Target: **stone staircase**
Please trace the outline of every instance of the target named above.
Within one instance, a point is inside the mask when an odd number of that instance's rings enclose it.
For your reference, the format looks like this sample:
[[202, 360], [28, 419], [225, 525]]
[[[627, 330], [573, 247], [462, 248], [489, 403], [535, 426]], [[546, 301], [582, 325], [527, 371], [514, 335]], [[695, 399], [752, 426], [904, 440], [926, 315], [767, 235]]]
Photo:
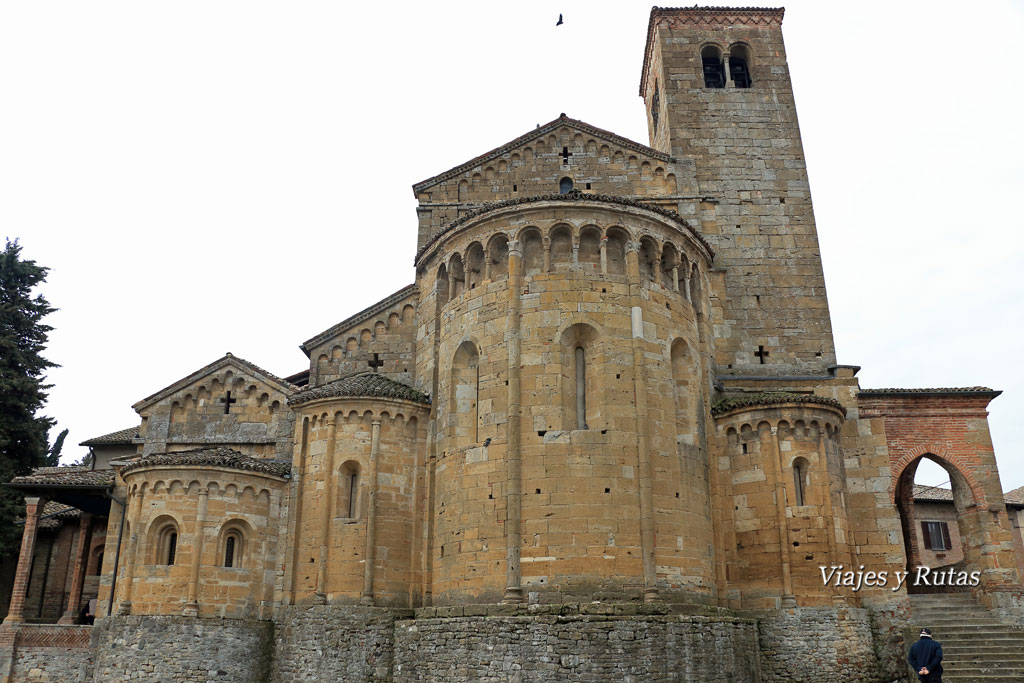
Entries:
[[933, 636], [943, 646], [943, 680], [947, 683], [1021, 683], [1024, 679], [1024, 625], [1014, 626], [1001, 621], [989, 612], [968, 593], [910, 595], [912, 611], [912, 635], [907, 646], [917, 641], [920, 628], [926, 626], [931, 628]]

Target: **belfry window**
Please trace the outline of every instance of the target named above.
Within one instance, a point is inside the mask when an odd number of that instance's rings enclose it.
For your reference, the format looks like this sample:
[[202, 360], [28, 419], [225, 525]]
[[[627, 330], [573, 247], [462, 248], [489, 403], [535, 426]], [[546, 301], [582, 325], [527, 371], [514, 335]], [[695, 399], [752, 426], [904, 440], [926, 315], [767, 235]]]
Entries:
[[749, 66], [749, 54], [747, 48], [742, 45], [733, 45], [730, 51], [729, 64], [729, 72], [734, 84], [735, 88], [750, 88], [752, 84]]
[[572, 191], [574, 184], [572, 178], [565, 177], [560, 180], [559, 186], [559, 194], [566, 194]]
[[715, 46], [709, 45], [702, 48], [701, 55], [705, 87], [710, 88], [724, 88], [726, 79], [725, 74], [725, 69], [721, 50]]

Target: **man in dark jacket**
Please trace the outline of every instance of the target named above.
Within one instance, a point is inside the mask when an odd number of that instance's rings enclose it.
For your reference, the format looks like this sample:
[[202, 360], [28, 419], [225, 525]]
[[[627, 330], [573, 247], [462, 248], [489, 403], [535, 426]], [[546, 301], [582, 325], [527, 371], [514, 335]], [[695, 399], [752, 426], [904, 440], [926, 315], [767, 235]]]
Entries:
[[941, 662], [943, 657], [941, 643], [932, 640], [930, 628], [923, 628], [920, 634], [920, 638], [910, 649], [907, 660], [912, 669], [917, 672], [919, 679], [922, 683], [942, 683], [942, 670]]

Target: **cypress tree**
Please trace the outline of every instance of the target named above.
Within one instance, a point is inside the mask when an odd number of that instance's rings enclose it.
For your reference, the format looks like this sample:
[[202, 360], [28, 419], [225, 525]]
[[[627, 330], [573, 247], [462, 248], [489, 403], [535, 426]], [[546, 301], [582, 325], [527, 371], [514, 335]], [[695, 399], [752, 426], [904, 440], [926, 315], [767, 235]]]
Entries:
[[[42, 319], [54, 310], [40, 293], [33, 296], [33, 289], [44, 281], [48, 270], [31, 260], [22, 260], [19, 242], [7, 239], [5, 251], [0, 252], [0, 482], [8, 481], [46, 463], [48, 452], [48, 432], [54, 420], [39, 414], [44, 405], [50, 385], [43, 383], [43, 377], [48, 368], [57, 367], [42, 356], [51, 327], [42, 323]], [[20, 527], [14, 524], [15, 517], [23, 515], [22, 495], [0, 486], [0, 556], [18, 553], [20, 538]]]

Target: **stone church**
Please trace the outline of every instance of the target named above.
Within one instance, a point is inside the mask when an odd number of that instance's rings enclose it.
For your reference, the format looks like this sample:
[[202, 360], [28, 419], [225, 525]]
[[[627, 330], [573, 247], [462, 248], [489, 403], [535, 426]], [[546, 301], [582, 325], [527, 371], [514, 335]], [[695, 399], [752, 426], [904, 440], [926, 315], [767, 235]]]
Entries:
[[[1000, 393], [986, 388], [861, 389], [856, 368], [836, 358], [813, 211], [782, 33], [782, 8], [653, 8], [638, 86], [648, 114], [649, 143], [641, 144], [565, 115], [412, 187], [416, 200], [414, 282], [302, 343], [309, 369], [282, 378], [230, 353], [135, 404], [140, 424], [91, 441], [92, 466], [41, 469], [10, 484], [26, 495], [25, 533], [8, 615], [0, 632], [0, 676], [10, 681], [729, 681], [906, 681], [905, 651], [918, 609], [957, 615], [954, 605], [1000, 629], [1024, 616], [1018, 560], [1019, 533], [1007, 512], [987, 424], [987, 404]], [[912, 479], [923, 457], [951, 473], [950, 519], [962, 552], [942, 585], [898, 581], [922, 554]], [[60, 599], [47, 602], [45, 586], [58, 564], [36, 548], [46, 534], [63, 563]], [[62, 514], [66, 543], [44, 528]], [[957, 630], [951, 616], [934, 628]]]

